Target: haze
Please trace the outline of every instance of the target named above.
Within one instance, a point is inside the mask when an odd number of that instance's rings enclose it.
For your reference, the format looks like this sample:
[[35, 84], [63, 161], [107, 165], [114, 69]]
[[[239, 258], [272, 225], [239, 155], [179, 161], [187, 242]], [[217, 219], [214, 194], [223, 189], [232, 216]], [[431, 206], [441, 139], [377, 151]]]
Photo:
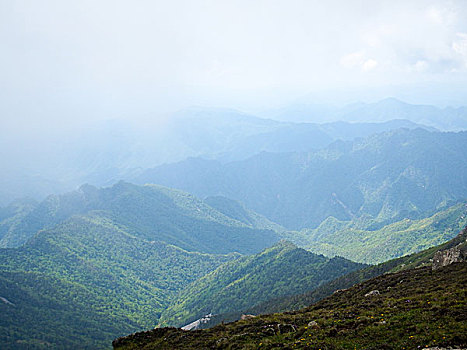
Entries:
[[[467, 4], [462, 1], [202, 1], [83, 1], [75, 2], [53, 1], [1, 1], [0, 6], [0, 108], [1, 128], [0, 133], [1, 159], [6, 171], [16, 175], [14, 168], [44, 176], [45, 169], [56, 169], [58, 163], [50, 163], [56, 151], [72, 138], [79, 138], [74, 147], [82, 152], [80, 143], [90, 139], [89, 128], [102, 128], [101, 121], [117, 119], [141, 123], [138, 127], [154, 130], [171, 118], [174, 112], [192, 106], [231, 108], [267, 118], [277, 116], [277, 111], [298, 106], [320, 106], [319, 121], [326, 121], [329, 116], [321, 111], [356, 102], [374, 102], [387, 97], [395, 97], [410, 103], [457, 107], [465, 104], [467, 92]], [[56, 157], [71, 161], [68, 153]]]

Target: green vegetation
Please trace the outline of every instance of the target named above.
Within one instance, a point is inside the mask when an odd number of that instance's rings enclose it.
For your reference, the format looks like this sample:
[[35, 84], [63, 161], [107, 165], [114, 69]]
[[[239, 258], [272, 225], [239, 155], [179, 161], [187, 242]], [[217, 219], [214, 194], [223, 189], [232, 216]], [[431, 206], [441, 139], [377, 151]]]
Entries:
[[101, 212], [94, 212], [84, 216], [75, 216], [53, 229], [41, 231], [22, 248], [0, 250], [0, 295], [15, 305], [0, 303], [2, 317], [0, 342], [2, 348], [20, 348], [21, 344], [42, 343], [67, 348], [71, 347], [88, 348], [104, 347], [117, 335], [155, 326], [159, 316], [179, 290], [192, 281], [206, 274], [224, 262], [236, 258], [235, 254], [217, 255], [188, 252], [160, 241], [147, 241], [136, 237], [114, 223]]
[[315, 228], [330, 215], [344, 222], [367, 216], [383, 225], [406, 218], [419, 219], [436, 209], [467, 198], [467, 185], [465, 175], [467, 171], [467, 132], [451, 133], [430, 132], [422, 129], [400, 129], [349, 142], [338, 141], [321, 150], [308, 152], [274, 153], [262, 153], [245, 160], [227, 163], [197, 159], [189, 159], [179, 163], [161, 166], [144, 173], [137, 181], [156, 183], [185, 190], [201, 197], [215, 195], [221, 195], [241, 201], [248, 208], [289, 229]]
[[209, 313], [218, 314], [226, 314], [243, 310], [275, 297], [295, 295], [315, 288], [342, 275], [365, 266], [342, 258], [328, 258], [303, 250], [288, 242], [281, 242], [253, 256], [247, 256], [225, 263], [214, 271], [190, 284], [178, 295], [173, 304], [162, 313], [160, 320], [160, 325], [183, 326]]
[[[217, 322], [238, 318], [239, 313], [258, 313], [296, 309], [326, 297], [334, 291], [389, 271], [427, 264], [436, 248], [359, 271], [363, 266], [340, 257], [330, 258], [312, 253], [285, 241], [256, 254], [261, 250], [277, 242], [280, 236], [293, 238], [313, 249], [312, 244], [327, 242], [335, 250], [353, 247], [350, 253], [366, 261], [363, 252], [373, 255], [374, 261], [406, 253], [447, 240], [465, 221], [465, 204], [458, 204], [425, 218], [405, 220], [390, 224], [366, 215], [353, 219], [352, 223], [330, 218], [316, 230], [286, 232], [282, 227], [247, 209], [238, 202], [217, 195], [202, 201], [186, 193], [154, 185], [139, 186], [121, 182], [111, 187], [100, 189], [87, 185], [74, 192], [58, 196], [51, 196], [41, 203], [22, 201], [0, 210], [0, 244], [6, 248], [0, 249], [0, 343], [1, 349], [42, 348], [106, 348], [116, 336], [151, 328], [157, 324], [182, 326], [210, 312], [221, 315]], [[359, 234], [368, 238], [359, 240]]]
[[14, 237], [14, 244], [7, 247], [14, 247], [22, 245], [39, 230], [52, 228], [56, 225], [76, 214], [84, 214], [93, 210], [100, 210], [105, 211], [117, 225], [123, 226], [131, 233], [138, 237], [150, 240], [160, 240], [187, 250], [214, 253], [227, 253], [237, 251], [241, 253], [255, 253], [278, 241], [278, 235], [272, 230], [260, 230], [229, 217], [221, 213], [190, 194], [156, 185], [139, 186], [123, 182], [120, 182], [112, 187], [99, 189], [89, 185], [84, 185], [77, 191], [58, 196], [50, 196], [17, 222], [10, 229], [10, 236]]
[[249, 226], [260, 229], [266, 229], [273, 230], [277, 232], [284, 232], [285, 228], [269, 220], [263, 216], [256, 213], [248, 209], [241, 203], [232, 199], [220, 196], [213, 196], [205, 198], [204, 202], [229, 217], [239, 221]]
[[0, 208], [0, 248], [12, 247], [20, 245], [20, 235], [17, 226], [21, 224], [25, 217], [37, 207], [38, 203], [33, 200], [24, 199], [12, 202], [8, 207]]
[[[208, 330], [188, 331], [172, 328], [163, 328], [136, 334], [114, 341], [114, 348], [119, 350], [142, 349], [302, 349], [363, 349], [370, 350], [393, 349], [413, 349], [437, 346], [463, 348], [467, 346], [467, 263], [458, 263], [433, 271], [429, 267], [407, 270], [392, 274], [386, 274], [333, 295], [305, 309], [299, 311], [260, 316], [247, 320], [217, 326]], [[367, 296], [365, 294], [378, 289], [379, 294]]]
[[280, 233], [283, 237], [308, 250], [328, 256], [338, 255], [355, 261], [374, 264], [417, 252], [445, 242], [454, 237], [461, 229], [467, 225], [467, 204], [461, 203], [439, 211], [428, 217], [416, 220], [406, 219], [389, 224], [377, 229], [370, 229], [375, 224], [373, 220], [358, 219], [348, 222], [339, 221], [334, 218], [329, 218], [316, 229], [308, 229], [297, 232], [286, 232]]
[[[431, 266], [433, 257], [437, 251], [449, 249], [458, 246], [467, 249], [467, 226], [454, 238], [440, 245], [426, 249], [420, 252], [395, 259], [382, 263], [349, 273], [303, 294], [287, 297], [272, 299], [258, 305], [252, 308], [244, 310], [240, 313], [255, 314], [261, 314], [287, 311], [290, 310], [298, 310], [331, 295], [336, 291], [346, 289], [356, 284], [381, 275], [387, 273], [416, 268]], [[232, 320], [238, 319], [236, 314]]]
[[51, 196], [41, 203], [4, 208], [0, 213], [4, 235], [10, 237], [8, 242], [20, 247], [0, 249], [0, 296], [9, 302], [0, 301], [0, 348], [7, 349], [52, 347], [59, 348], [105, 348], [117, 336], [156, 326], [162, 312], [180, 291], [190, 283], [212, 271], [223, 263], [239, 257], [241, 253], [257, 252], [278, 240], [277, 234], [270, 230], [261, 230], [224, 215], [205, 203], [188, 194], [158, 186], [137, 186], [122, 182], [110, 188], [98, 189], [91, 186], [82, 186], [79, 191], [59, 196]]

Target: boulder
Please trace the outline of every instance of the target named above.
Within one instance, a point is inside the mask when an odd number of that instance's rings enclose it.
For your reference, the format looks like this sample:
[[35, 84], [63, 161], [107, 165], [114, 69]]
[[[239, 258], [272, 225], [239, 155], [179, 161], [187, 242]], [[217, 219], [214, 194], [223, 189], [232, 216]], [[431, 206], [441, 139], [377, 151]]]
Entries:
[[460, 243], [459, 245], [450, 249], [445, 250], [436, 252], [433, 258], [432, 269], [435, 270], [453, 263], [467, 261], [467, 254]]
[[373, 290], [365, 294], [365, 297], [380, 295], [380, 294], [379, 290]]

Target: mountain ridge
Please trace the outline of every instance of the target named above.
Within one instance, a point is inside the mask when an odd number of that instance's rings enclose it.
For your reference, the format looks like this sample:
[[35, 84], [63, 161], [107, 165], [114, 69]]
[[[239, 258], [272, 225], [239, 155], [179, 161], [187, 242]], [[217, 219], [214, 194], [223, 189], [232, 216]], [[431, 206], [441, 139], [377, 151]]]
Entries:
[[[369, 215], [380, 221], [395, 220], [407, 217], [412, 218], [434, 209], [451, 200], [464, 200], [467, 196], [467, 180], [463, 174], [467, 173], [467, 160], [464, 150], [467, 146], [467, 132], [451, 133], [430, 132], [419, 129], [411, 130], [401, 129], [354, 141], [338, 141], [319, 151], [302, 153], [263, 153], [244, 160], [224, 164], [213, 160], [191, 159], [181, 162], [157, 167], [134, 179], [138, 183], [157, 183], [191, 192], [200, 197], [220, 195], [241, 201], [248, 208], [289, 229], [314, 228], [330, 215], [340, 220], [350, 220], [354, 216]], [[182, 177], [183, 173], [191, 173], [190, 178]], [[450, 175], [452, 171], [461, 175], [454, 177]]]

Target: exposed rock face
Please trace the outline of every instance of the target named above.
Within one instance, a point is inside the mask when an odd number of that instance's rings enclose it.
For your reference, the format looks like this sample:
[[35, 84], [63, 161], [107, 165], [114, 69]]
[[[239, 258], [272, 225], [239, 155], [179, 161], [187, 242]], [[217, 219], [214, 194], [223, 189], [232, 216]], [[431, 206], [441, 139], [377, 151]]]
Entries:
[[6, 304], [14, 306], [15, 304], [11, 302], [7, 299], [3, 297], [0, 296], [0, 301], [1, 301]]
[[252, 318], [257, 317], [254, 315], [246, 314], [242, 314], [240, 319], [243, 320], [251, 319]]
[[462, 247], [460, 243], [459, 245], [450, 249], [445, 250], [436, 252], [433, 258], [432, 269], [435, 270], [453, 263], [467, 261], [467, 255], [466, 251]]
[[181, 328], [183, 330], [195, 330], [203, 328], [200, 325], [209, 323], [209, 322], [214, 315], [212, 315], [211, 313]]
[[380, 294], [379, 290], [374, 290], [370, 291], [371, 292], [365, 294], [365, 297], [375, 296], [380, 295]]

